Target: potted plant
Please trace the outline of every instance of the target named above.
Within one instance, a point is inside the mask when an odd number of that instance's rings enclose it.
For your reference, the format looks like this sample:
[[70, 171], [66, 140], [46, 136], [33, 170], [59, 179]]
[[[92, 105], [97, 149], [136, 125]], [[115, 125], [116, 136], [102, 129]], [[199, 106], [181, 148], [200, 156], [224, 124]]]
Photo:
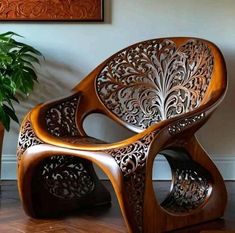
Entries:
[[18, 93], [22, 93], [25, 95], [27, 95], [33, 90], [34, 84], [37, 80], [37, 75], [35, 71], [35, 64], [40, 64], [38, 57], [42, 56], [40, 52], [31, 46], [17, 41], [13, 38], [18, 37], [22, 37], [14, 32], [7, 32], [0, 35], [0, 163], [1, 161], [1, 156], [2, 142], [5, 128], [8, 132], [10, 128], [10, 121], [13, 120], [18, 122], [18, 118], [13, 105], [14, 102], [19, 103], [17, 96]]

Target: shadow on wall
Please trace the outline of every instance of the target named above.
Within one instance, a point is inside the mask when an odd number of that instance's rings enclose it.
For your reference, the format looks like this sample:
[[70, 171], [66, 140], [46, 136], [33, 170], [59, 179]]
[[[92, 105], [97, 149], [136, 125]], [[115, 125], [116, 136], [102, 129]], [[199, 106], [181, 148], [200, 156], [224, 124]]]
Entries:
[[104, 0], [104, 22], [107, 24], [111, 24], [112, 22], [112, 0]]
[[[20, 120], [22, 120], [26, 113], [30, 111], [34, 107], [38, 104], [68, 95], [73, 87], [80, 82], [83, 76], [79, 71], [72, 68], [64, 64], [59, 64], [55, 62], [50, 61], [46, 61], [40, 65], [44, 68], [39, 70], [39, 76], [39, 83], [35, 85], [35, 88], [28, 98], [23, 96], [19, 96], [20, 101], [20, 105], [16, 105], [15, 108]], [[88, 135], [95, 137], [108, 142], [120, 141], [121, 140], [130, 137], [133, 133], [116, 123], [104, 116], [100, 114], [92, 114], [86, 118], [84, 124], [84, 128]], [[14, 134], [18, 134], [19, 130], [19, 125], [13, 123], [11, 130]], [[43, 73], [40, 72], [43, 70]]]
[[235, 122], [234, 118], [235, 114], [235, 51], [224, 50], [222, 52], [225, 58], [227, 69], [228, 85], [228, 89], [225, 98], [219, 107], [208, 122], [198, 133], [198, 137], [202, 145], [206, 145], [205, 149], [212, 154], [219, 155], [235, 155], [235, 147], [234, 149], [235, 141]]
[[[38, 104], [53, 99], [62, 97], [70, 93], [70, 91], [75, 84], [79, 83], [81, 79], [81, 75], [79, 71], [72, 68], [68, 66], [63, 64], [59, 64], [55, 62], [46, 60], [45, 62], [42, 62], [41, 66], [42, 68], [38, 69], [38, 80], [39, 82], [35, 84], [35, 88], [28, 98], [22, 95], [19, 96], [20, 104], [15, 104], [15, 108], [20, 120], [21, 121], [27, 112]], [[16, 124], [12, 124], [12, 129], [11, 127], [12, 132], [18, 134], [18, 130], [19, 126]]]

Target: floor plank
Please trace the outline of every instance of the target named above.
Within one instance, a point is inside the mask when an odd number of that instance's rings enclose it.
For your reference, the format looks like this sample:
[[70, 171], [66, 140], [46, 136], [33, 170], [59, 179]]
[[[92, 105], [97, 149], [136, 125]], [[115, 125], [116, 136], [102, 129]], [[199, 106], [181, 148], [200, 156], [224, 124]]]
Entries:
[[[79, 233], [126, 233], [127, 231], [121, 215], [119, 207], [112, 188], [108, 181], [104, 182], [105, 186], [109, 189], [112, 195], [112, 206], [99, 207], [81, 212], [73, 213], [72, 215], [56, 219], [45, 220], [32, 219], [26, 216], [23, 211], [20, 202], [15, 181], [2, 181], [0, 187], [0, 233]], [[207, 231], [212, 233], [216, 230], [224, 231], [225, 230], [235, 231], [235, 182], [226, 182], [229, 195], [228, 206], [224, 218], [214, 221], [198, 225], [188, 228], [175, 231], [173, 233], [199, 233], [202, 231]], [[166, 182], [154, 182], [154, 186], [158, 186], [158, 199], [163, 199], [167, 192], [170, 184]]]

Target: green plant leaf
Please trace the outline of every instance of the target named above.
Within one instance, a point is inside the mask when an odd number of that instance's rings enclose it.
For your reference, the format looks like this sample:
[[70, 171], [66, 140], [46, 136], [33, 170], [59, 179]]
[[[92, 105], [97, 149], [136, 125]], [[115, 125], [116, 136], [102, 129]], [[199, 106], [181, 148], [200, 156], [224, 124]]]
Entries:
[[22, 38], [24, 37], [14, 32], [10, 31], [8, 31], [8, 32], [0, 34], [0, 37], [6, 37], [11, 36], [9, 37], [15, 36], [22, 37]]
[[20, 42], [16, 42], [17, 45], [21, 47], [22, 47], [19, 52], [22, 54], [23, 53], [30, 53], [28, 52], [35, 54], [39, 56], [43, 56], [40, 51], [39, 51], [33, 47]]
[[13, 107], [12, 108], [12, 109], [6, 105], [4, 103], [3, 105], [3, 110], [9, 115], [11, 119], [18, 123], [19, 123], [19, 121], [15, 113], [15, 111]]
[[10, 127], [10, 118], [8, 114], [4, 111], [3, 106], [0, 106], [0, 120], [7, 131], [9, 131]]
[[18, 34], [10, 31], [5, 33], [0, 34], [0, 120], [6, 129], [6, 130], [10, 130], [10, 123], [11, 119], [18, 122], [17, 115], [14, 108], [13, 101], [19, 103], [15, 93], [22, 93], [27, 95], [33, 90], [34, 84], [37, 80], [37, 75], [35, 69], [35, 65], [40, 63], [39, 57], [43, 57], [41, 53], [37, 50], [31, 46], [21, 42], [16, 41], [13, 37], [22, 37]]
[[27, 66], [33, 69], [34, 69], [34, 67], [32, 63], [28, 61], [21, 58], [19, 58], [19, 61], [25, 66]]
[[21, 54], [21, 58], [28, 61], [35, 63], [40, 64], [40, 62], [38, 58], [30, 54]]
[[13, 95], [9, 95], [9, 99], [12, 100], [13, 100], [18, 103], [19, 103], [19, 100]]
[[25, 66], [23, 69], [27, 72], [28, 72], [31, 78], [35, 81], [37, 81], [37, 77], [36, 73], [32, 68]]
[[12, 64], [13, 60], [12, 57], [7, 54], [1, 53], [0, 54], [0, 64], [4, 63], [8, 64]]

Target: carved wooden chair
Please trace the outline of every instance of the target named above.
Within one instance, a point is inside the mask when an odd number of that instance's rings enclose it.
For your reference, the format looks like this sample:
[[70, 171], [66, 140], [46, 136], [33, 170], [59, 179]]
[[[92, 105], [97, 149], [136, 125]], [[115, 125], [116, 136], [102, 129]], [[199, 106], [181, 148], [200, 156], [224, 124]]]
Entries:
[[[221, 101], [225, 93], [227, 83], [225, 63], [219, 49], [211, 42], [195, 38], [166, 38], [145, 41], [135, 44], [120, 51], [109, 58], [100, 65], [73, 89], [71, 96], [36, 106], [25, 118], [22, 124], [19, 138], [18, 153], [18, 187], [25, 211], [31, 217], [48, 217], [80, 208], [92, 207], [110, 202], [110, 194], [101, 183], [97, 177], [91, 163], [98, 165], [108, 176], [112, 184], [129, 232], [136, 233], [153, 233], [167, 231], [218, 218], [223, 215], [227, 199], [226, 189], [222, 178], [216, 167], [196, 139], [195, 133], [208, 119]], [[83, 128], [83, 119], [91, 113], [101, 113], [137, 133], [130, 138], [122, 141], [109, 144], [94, 138], [87, 136]], [[155, 196], [152, 181], [153, 163], [155, 158], [159, 153], [165, 156], [172, 170], [172, 183], [169, 194], [163, 202], [159, 203]]]

